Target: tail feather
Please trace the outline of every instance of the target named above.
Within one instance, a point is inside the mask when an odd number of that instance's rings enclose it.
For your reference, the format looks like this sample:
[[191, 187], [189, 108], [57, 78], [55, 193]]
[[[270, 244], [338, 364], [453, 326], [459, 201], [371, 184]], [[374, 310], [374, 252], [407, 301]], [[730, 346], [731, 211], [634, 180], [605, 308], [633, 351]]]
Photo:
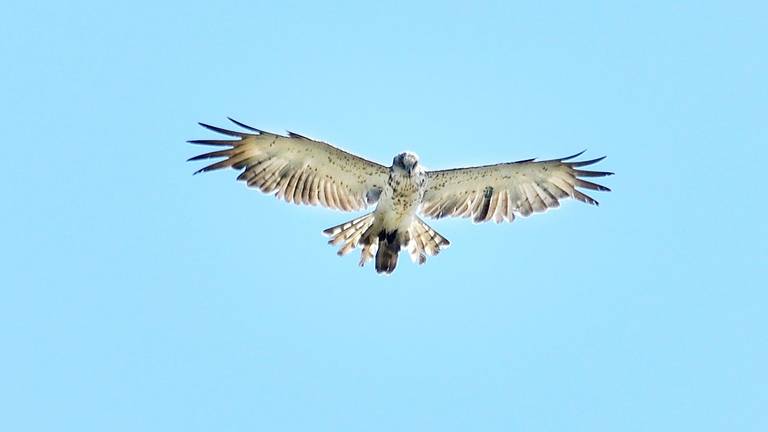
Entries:
[[361, 247], [361, 254], [359, 265], [363, 266], [375, 256], [376, 272], [390, 274], [396, 269], [399, 253], [402, 248], [406, 248], [412, 260], [419, 264], [423, 264], [429, 256], [437, 255], [444, 248], [450, 245], [450, 242], [416, 216], [407, 231], [386, 232], [376, 221], [373, 212], [325, 230], [322, 232], [330, 237], [329, 244], [334, 245], [340, 245], [337, 255], [345, 255], [357, 247]]
[[376, 272], [390, 274], [396, 269], [399, 253], [401, 248], [400, 243], [400, 239], [397, 238], [397, 235], [386, 235], [382, 232], [379, 239], [379, 246], [376, 255]]
[[424, 264], [428, 255], [433, 256], [437, 255], [441, 251], [441, 247], [447, 247], [451, 244], [447, 239], [438, 233], [417, 216], [409, 228], [410, 241], [409, 246], [409, 253], [413, 262], [420, 264]]
[[373, 224], [375, 219], [373, 213], [368, 214], [325, 230], [322, 233], [331, 237], [328, 243], [332, 245], [342, 244], [337, 254], [341, 256], [345, 255], [355, 249], [358, 245], [362, 246], [361, 259], [359, 263], [361, 267], [375, 255], [378, 242], [361, 242], [361, 240]]

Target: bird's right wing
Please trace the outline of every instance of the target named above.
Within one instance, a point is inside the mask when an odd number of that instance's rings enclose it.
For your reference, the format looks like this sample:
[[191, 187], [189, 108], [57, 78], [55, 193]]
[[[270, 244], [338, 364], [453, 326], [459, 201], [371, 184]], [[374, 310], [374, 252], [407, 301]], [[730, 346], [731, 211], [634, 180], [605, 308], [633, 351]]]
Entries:
[[375, 202], [388, 177], [388, 168], [339, 149], [328, 144], [289, 132], [287, 137], [259, 130], [231, 119], [236, 124], [250, 131], [250, 133], [232, 131], [201, 123], [204, 128], [236, 138], [231, 140], [194, 140], [189, 143], [227, 147], [226, 149], [202, 154], [188, 160], [192, 161], [215, 158], [225, 158], [201, 169], [195, 173], [227, 168], [243, 170], [237, 179], [266, 193], [274, 193], [279, 198], [298, 204], [321, 205], [330, 208], [349, 211], [362, 209]]
[[566, 197], [571, 197], [589, 204], [598, 205], [597, 201], [577, 189], [582, 188], [603, 191], [610, 191], [607, 187], [584, 180], [581, 177], [597, 177], [613, 175], [609, 172], [580, 170], [576, 168], [600, 162], [603, 158], [584, 161], [567, 162], [580, 155], [580, 153], [569, 157], [537, 162], [530, 160], [492, 165], [427, 172], [428, 182], [421, 209], [422, 213], [428, 217], [439, 218], [450, 216], [461, 217], [472, 217], [475, 222], [482, 222], [494, 219], [497, 223], [504, 220], [513, 221], [516, 213], [525, 216], [559, 206], [559, 200]]

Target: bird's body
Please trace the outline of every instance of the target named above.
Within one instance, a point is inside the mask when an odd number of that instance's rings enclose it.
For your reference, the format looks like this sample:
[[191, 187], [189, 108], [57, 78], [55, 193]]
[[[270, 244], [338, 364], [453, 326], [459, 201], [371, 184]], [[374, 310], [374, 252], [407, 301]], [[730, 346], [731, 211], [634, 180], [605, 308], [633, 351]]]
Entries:
[[425, 171], [415, 153], [403, 152], [394, 157], [392, 166], [386, 167], [358, 157], [322, 142], [289, 132], [287, 137], [262, 131], [232, 120], [236, 124], [256, 133], [242, 133], [201, 124], [208, 129], [239, 138], [235, 140], [196, 140], [191, 143], [230, 147], [224, 150], [203, 154], [190, 159], [226, 158], [197, 171], [208, 171], [228, 167], [243, 170], [237, 179], [289, 202], [323, 206], [347, 211], [363, 209], [376, 203], [372, 212], [323, 231], [332, 238], [329, 243], [340, 246], [339, 255], [343, 255], [356, 248], [361, 248], [361, 266], [374, 257], [377, 273], [391, 273], [395, 270], [400, 250], [405, 248], [416, 263], [423, 264], [428, 255], [436, 255], [450, 242], [425, 223], [418, 215], [436, 218], [449, 216], [472, 217], [474, 222], [514, 220], [516, 214], [525, 216], [559, 206], [559, 199], [569, 196], [593, 205], [598, 203], [575, 187], [607, 191], [606, 187], [586, 181], [580, 178], [605, 176], [613, 173], [575, 169], [600, 161], [604, 158], [578, 162], [565, 162], [577, 156], [538, 162], [529, 160], [493, 165], [438, 171]]
[[426, 173], [419, 165], [410, 173], [392, 165], [386, 185], [383, 189], [375, 211], [376, 215], [381, 215], [382, 221], [386, 226], [398, 229], [407, 228], [416, 214], [423, 198], [426, 185]]
[[401, 248], [408, 245], [410, 241], [410, 230], [422, 201], [426, 185], [426, 174], [424, 170], [418, 163], [418, 158], [414, 153], [406, 152], [395, 157], [386, 183], [381, 192], [376, 208], [373, 213], [374, 220], [368, 231], [361, 236], [363, 245], [371, 245], [378, 241], [376, 265], [377, 271], [391, 273], [395, 269], [398, 254]]

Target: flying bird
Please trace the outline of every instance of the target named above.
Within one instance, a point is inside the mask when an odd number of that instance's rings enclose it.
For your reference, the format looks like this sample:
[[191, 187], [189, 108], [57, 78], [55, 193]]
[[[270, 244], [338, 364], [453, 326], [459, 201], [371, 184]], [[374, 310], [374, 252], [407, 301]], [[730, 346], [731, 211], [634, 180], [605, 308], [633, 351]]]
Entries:
[[285, 136], [256, 129], [230, 118], [232, 122], [248, 132], [234, 131], [200, 123], [204, 128], [233, 138], [224, 140], [216, 139], [193, 140], [188, 143], [222, 147], [224, 149], [201, 154], [188, 160], [223, 159], [204, 167], [194, 174], [231, 167], [241, 172], [237, 179], [266, 193], [296, 204], [317, 205], [344, 211], [362, 210], [375, 205], [374, 211], [323, 231], [332, 245], [340, 245], [338, 255], [344, 255], [357, 248], [361, 249], [360, 267], [375, 257], [375, 268], [378, 273], [391, 274], [396, 268], [400, 251], [405, 248], [414, 262], [422, 264], [451, 243], [423, 221], [420, 215], [429, 218], [458, 217], [471, 218], [476, 223], [492, 220], [499, 223], [559, 206], [559, 199], [570, 197], [595, 206], [598, 202], [576, 188], [610, 192], [607, 187], [588, 181], [583, 178], [609, 176], [611, 172], [583, 170], [579, 168], [597, 163], [605, 157], [583, 161], [573, 161], [584, 152], [567, 157], [542, 161], [531, 159], [491, 165], [432, 171], [424, 169], [417, 155], [411, 152], [398, 153], [389, 167], [365, 159], [325, 143], [291, 132]]

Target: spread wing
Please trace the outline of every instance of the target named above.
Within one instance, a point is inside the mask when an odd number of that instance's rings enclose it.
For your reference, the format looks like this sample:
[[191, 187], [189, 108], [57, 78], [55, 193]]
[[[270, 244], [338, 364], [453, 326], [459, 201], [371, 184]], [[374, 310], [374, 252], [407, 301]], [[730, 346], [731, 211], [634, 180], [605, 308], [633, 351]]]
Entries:
[[516, 214], [525, 216], [559, 206], [559, 199], [571, 197], [589, 204], [598, 205], [597, 201], [577, 189], [581, 188], [602, 191], [611, 191], [607, 187], [584, 180], [581, 178], [609, 176], [612, 172], [591, 171], [576, 169], [602, 161], [603, 157], [586, 161], [568, 161], [579, 156], [582, 152], [569, 157], [537, 162], [532, 159], [516, 162], [484, 166], [427, 172], [428, 184], [423, 200], [421, 210], [424, 215], [435, 218], [440, 218], [448, 216], [472, 217], [475, 222], [483, 222], [493, 219], [498, 223], [504, 220], [513, 221]]
[[199, 170], [194, 174], [225, 168], [233, 168], [242, 171], [237, 179], [266, 193], [273, 193], [279, 198], [298, 204], [321, 205], [330, 208], [348, 211], [363, 209], [377, 200], [380, 192], [388, 177], [388, 168], [346, 152], [323, 142], [313, 140], [291, 132], [283, 136], [259, 130], [231, 119], [234, 123], [249, 131], [249, 133], [232, 131], [200, 123], [204, 128], [235, 138], [230, 140], [193, 140], [189, 143], [226, 147], [225, 149], [194, 156], [190, 161], [218, 158], [225, 158]]

